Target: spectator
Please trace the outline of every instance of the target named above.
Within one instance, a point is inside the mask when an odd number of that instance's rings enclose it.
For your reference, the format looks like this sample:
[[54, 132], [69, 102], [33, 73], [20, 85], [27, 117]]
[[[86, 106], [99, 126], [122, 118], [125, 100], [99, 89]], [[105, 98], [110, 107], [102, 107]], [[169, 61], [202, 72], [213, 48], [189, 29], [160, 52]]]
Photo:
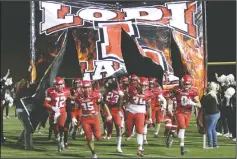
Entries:
[[8, 69], [8, 71], [6, 75], [2, 78], [1, 79], [1, 107], [0, 105], [1, 113], [1, 128], [0, 126], [1, 130], [1, 134], [0, 132], [1, 136], [1, 143], [5, 142], [6, 138], [4, 135], [3, 130], [3, 106], [5, 103], [5, 99], [4, 101], [5, 97], [5, 91], [7, 87], [6, 82], [7, 79], [10, 73], [10, 69]]
[[224, 115], [224, 111], [222, 103], [223, 98], [222, 95], [222, 90], [220, 85], [218, 83], [217, 86], [217, 97], [218, 101], [219, 105], [218, 103], [218, 108], [220, 111], [220, 117], [217, 124], [216, 130], [217, 132], [217, 136], [222, 136], [224, 134], [228, 134], [228, 130], [227, 121]]
[[213, 82], [211, 82], [208, 86], [207, 92], [204, 95], [201, 100], [201, 104], [204, 109], [205, 120], [206, 124], [207, 133], [208, 141], [208, 146], [205, 148], [208, 149], [217, 148], [218, 146], [217, 136], [216, 129], [217, 122], [220, 117], [220, 112], [218, 108], [218, 104], [217, 93], [217, 84]]
[[220, 86], [221, 100], [221, 118], [222, 124], [224, 131], [224, 132], [223, 136], [228, 137], [229, 137], [230, 133], [229, 134], [229, 129], [227, 121], [228, 116], [228, 112], [229, 112], [224, 101], [224, 93], [227, 89], [228, 88], [227, 83], [227, 76], [225, 75], [224, 74], [219, 77], [218, 76], [217, 72], [216, 74], [215, 72], [216, 79], [220, 85], [221, 87]]
[[224, 116], [226, 117], [229, 131], [229, 133], [223, 136], [227, 137], [232, 138], [232, 134], [234, 130], [232, 129], [236, 126], [233, 126], [233, 122], [234, 123], [236, 119], [234, 117], [233, 112], [234, 114], [233, 107], [234, 107], [232, 103], [231, 102], [233, 98], [232, 98], [235, 93], [236, 86], [235, 85], [234, 76], [230, 74], [231, 75], [226, 76], [226, 78], [223, 93], [223, 100]]

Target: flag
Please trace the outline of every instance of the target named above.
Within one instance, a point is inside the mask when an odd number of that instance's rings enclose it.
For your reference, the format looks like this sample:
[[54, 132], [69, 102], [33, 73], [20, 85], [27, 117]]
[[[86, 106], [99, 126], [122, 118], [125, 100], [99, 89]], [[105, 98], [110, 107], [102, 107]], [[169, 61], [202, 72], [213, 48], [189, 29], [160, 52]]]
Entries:
[[[67, 31], [63, 33], [64, 40], [63, 38], [63, 44], [57, 55], [45, 73], [40, 82], [36, 90], [35, 94], [29, 97], [26, 97], [21, 100], [23, 103], [24, 107], [26, 110], [26, 112], [29, 112], [30, 116], [30, 121], [34, 132], [36, 128], [40, 122], [44, 121], [46, 122], [45, 118], [48, 118], [48, 113], [46, 109], [43, 105], [45, 97], [45, 92], [47, 88], [53, 87], [53, 82], [55, 78], [56, 78], [59, 71], [59, 69], [62, 64], [63, 58], [66, 51], [67, 36], [68, 31]], [[46, 123], [40, 123], [44, 125]]]
[[164, 72], [162, 66], [153, 62], [152, 59], [149, 58], [142, 55], [138, 48], [137, 44], [122, 28], [121, 39], [121, 46], [122, 54], [124, 61], [128, 74], [135, 74], [139, 76], [148, 77], [153, 77], [157, 79], [158, 82], [162, 87], [163, 75]]

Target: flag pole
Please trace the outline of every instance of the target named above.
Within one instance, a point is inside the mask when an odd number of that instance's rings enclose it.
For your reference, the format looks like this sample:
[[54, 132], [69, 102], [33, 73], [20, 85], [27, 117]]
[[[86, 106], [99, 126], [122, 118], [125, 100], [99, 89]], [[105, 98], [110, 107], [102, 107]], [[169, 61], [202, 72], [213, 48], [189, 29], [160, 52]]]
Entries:
[[[207, 6], [206, 1], [203, 1], [202, 7], [203, 15], [202, 13], [203, 18], [203, 22], [204, 26], [203, 25], [204, 36], [203, 34], [204, 38], [204, 49], [206, 58], [208, 58], [208, 54], [207, 41], [207, 12], [206, 14], [207, 10]], [[206, 146], [206, 131], [205, 116], [205, 112], [206, 111], [202, 110], [203, 112], [202, 117], [203, 115], [203, 120], [202, 122], [204, 131], [203, 134], [203, 150]], [[205, 89], [207, 86], [207, 82], [208, 78], [207, 80], [208, 63], [209, 62], [205, 61], [206, 70], [205, 77], [206, 78], [205, 81]]]
[[34, 83], [36, 79], [36, 68], [35, 63], [36, 57], [35, 42], [36, 38], [35, 27], [35, 3], [34, 1], [30, 1], [30, 64], [28, 72], [29, 71], [31, 75], [31, 83]]

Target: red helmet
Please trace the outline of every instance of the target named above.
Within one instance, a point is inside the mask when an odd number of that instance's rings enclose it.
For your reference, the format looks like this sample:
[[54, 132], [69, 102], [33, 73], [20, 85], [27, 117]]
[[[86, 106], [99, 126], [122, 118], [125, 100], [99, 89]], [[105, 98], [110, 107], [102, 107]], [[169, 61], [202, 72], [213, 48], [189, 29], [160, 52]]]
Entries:
[[130, 78], [131, 82], [131, 84], [135, 84], [134, 85], [138, 84], [139, 80], [138, 76], [134, 74], [132, 74]]
[[84, 88], [88, 87], [92, 87], [92, 83], [90, 81], [86, 80], [82, 80], [82, 87]]
[[140, 77], [140, 84], [143, 85], [147, 85], [147, 87], [149, 83], [148, 78], [144, 77]]
[[188, 75], [184, 75], [181, 80], [182, 88], [183, 86], [185, 90], [186, 88], [186, 90], [190, 88], [191, 88], [191, 87], [193, 84], [193, 80], [192, 76]]
[[73, 82], [74, 87], [78, 88], [82, 87], [82, 82], [79, 78], [75, 78]]
[[54, 80], [54, 86], [58, 92], [59, 91], [62, 92], [64, 87], [65, 87], [65, 82], [63, 78], [61, 77], [56, 77]]
[[152, 88], [158, 84], [157, 81], [157, 79], [155, 78], [150, 77], [148, 80], [149, 80], [149, 81], [150, 88]]
[[122, 76], [120, 80], [122, 81], [120, 82], [128, 82], [128, 80], [129, 80], [127, 76], [123, 76], [123, 78]]
[[150, 83], [156, 84], [155, 83], [157, 82], [156, 78], [150, 77], [148, 78], [149, 82]]
[[90, 81], [84, 80], [82, 82], [82, 90], [85, 96], [88, 96], [91, 91], [92, 87], [92, 83]]
[[138, 80], [138, 76], [136, 74], [132, 74], [131, 76], [131, 80]]
[[139, 81], [142, 92], [143, 91], [145, 91], [148, 87], [149, 83], [148, 78], [144, 77], [140, 77], [140, 83]]

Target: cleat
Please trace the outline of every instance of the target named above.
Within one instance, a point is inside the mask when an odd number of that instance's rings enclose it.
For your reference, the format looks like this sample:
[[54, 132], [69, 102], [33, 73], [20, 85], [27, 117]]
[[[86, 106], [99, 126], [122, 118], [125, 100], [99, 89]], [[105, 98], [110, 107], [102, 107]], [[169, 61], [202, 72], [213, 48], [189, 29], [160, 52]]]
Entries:
[[154, 138], [158, 138], [158, 134], [154, 133]]
[[235, 138], [231, 140], [235, 141], [233, 142], [236, 142], [236, 138]]
[[97, 155], [95, 154], [94, 153], [93, 158], [97, 158]]
[[183, 149], [181, 152], [181, 155], [184, 155], [188, 153], [189, 151], [187, 149]]
[[138, 156], [143, 157], [144, 156], [141, 150], [140, 149], [137, 153]]
[[122, 149], [120, 148], [122, 147], [118, 147], [116, 151], [116, 152], [121, 153], [123, 153]]
[[102, 139], [106, 139], [107, 137], [107, 133], [104, 133], [103, 137], [102, 135]]
[[67, 143], [66, 142], [64, 146], [65, 148], [65, 149], [69, 150], [70, 148], [69, 144]]
[[148, 141], [146, 140], [144, 140], [143, 143], [144, 145], [148, 145]]
[[110, 133], [107, 137], [108, 141], [109, 140], [111, 139], [111, 135]]

